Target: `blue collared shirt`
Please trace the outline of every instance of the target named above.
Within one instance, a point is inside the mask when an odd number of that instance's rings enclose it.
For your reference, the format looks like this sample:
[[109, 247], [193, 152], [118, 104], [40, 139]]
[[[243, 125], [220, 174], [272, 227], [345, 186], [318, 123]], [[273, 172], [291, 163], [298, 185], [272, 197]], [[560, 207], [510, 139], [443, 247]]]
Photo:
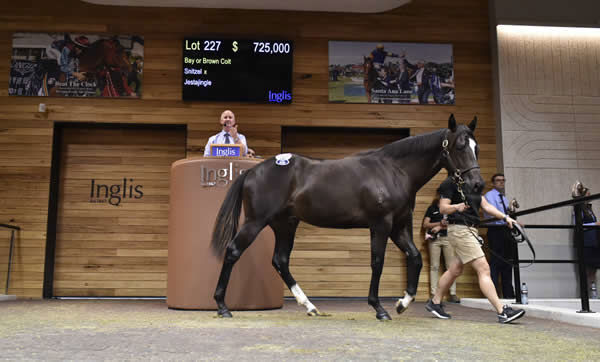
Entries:
[[[226, 138], [225, 136], [226, 132], [222, 131], [215, 135], [210, 137], [205, 147], [204, 156], [210, 156], [210, 144], [226, 144]], [[244, 146], [242, 150], [242, 156], [245, 156], [247, 153], [247, 149], [248, 149], [246, 140], [245, 136], [240, 133], [238, 133], [239, 140]], [[233, 137], [229, 137], [231, 144], [235, 143], [234, 142]]]
[[[508, 215], [508, 210], [504, 207], [508, 208], [508, 202], [505, 196], [501, 194], [498, 190], [492, 189], [484, 195], [485, 199], [492, 205], [501, 212]], [[490, 222], [490, 224], [502, 225], [507, 224], [502, 220], [497, 220], [499, 221]], [[484, 212], [484, 216], [487, 220], [487, 218], [495, 218], [495, 216], [490, 215]], [[504, 205], [503, 207], [502, 201], [504, 201]]]

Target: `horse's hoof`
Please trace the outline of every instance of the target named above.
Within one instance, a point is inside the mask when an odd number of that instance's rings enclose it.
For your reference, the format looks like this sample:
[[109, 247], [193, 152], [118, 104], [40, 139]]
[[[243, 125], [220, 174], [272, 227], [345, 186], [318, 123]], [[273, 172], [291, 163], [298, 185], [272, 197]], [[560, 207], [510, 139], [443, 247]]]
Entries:
[[309, 311], [307, 313], [308, 316], [322, 316], [324, 315], [320, 313], [318, 309], [314, 308], [316, 309], [312, 309]]
[[225, 310], [223, 311], [219, 310], [218, 313], [218, 317], [221, 318], [232, 318], [232, 314], [228, 311], [230, 310]]
[[398, 314], [401, 314], [407, 310], [409, 308], [402, 306], [404, 305], [400, 302], [399, 301], [396, 305], [396, 310]]
[[392, 319], [388, 313], [384, 311], [385, 312], [377, 313], [376, 315], [377, 319], [381, 321], [385, 321], [392, 320]]

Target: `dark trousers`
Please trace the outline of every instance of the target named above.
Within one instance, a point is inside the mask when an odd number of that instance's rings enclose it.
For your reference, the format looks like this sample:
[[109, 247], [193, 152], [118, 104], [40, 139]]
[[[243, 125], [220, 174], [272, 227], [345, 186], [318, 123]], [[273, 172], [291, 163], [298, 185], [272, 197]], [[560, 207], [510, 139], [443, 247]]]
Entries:
[[430, 93], [431, 95], [431, 88], [427, 87], [427, 89], [425, 86], [421, 85], [418, 90], [417, 93], [419, 101], [419, 104], [428, 104], [428, 99]]
[[[502, 291], [503, 298], [510, 299], [515, 298], [515, 294], [512, 282], [512, 265], [503, 260], [498, 257], [499, 256], [508, 261], [511, 261], [514, 257], [513, 249], [514, 247], [508, 237], [506, 237], [506, 227], [490, 227], [487, 234], [489, 245], [492, 252], [490, 252], [490, 268], [492, 280], [497, 289]], [[501, 281], [501, 288], [499, 284], [499, 277]]]

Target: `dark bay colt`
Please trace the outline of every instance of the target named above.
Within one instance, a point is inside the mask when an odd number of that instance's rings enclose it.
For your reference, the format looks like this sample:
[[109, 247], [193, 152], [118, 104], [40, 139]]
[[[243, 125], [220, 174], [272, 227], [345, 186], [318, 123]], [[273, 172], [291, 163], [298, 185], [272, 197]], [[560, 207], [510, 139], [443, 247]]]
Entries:
[[[293, 154], [280, 155], [265, 161], [239, 176], [229, 190], [218, 214], [212, 238], [212, 247], [217, 255], [226, 254], [214, 297], [218, 306], [218, 316], [232, 317], [224, 301], [227, 286], [233, 266], [262, 229], [268, 225], [274, 231], [276, 242], [272, 263], [299, 303], [305, 306], [309, 315], [320, 315], [319, 311], [308, 299], [289, 272], [289, 260], [298, 223], [302, 221], [321, 227], [336, 228], [369, 228], [371, 236], [371, 261], [372, 273], [368, 302], [376, 311], [376, 317], [381, 320], [392, 319], [379, 302], [378, 291], [388, 237], [407, 255], [407, 286], [404, 297], [396, 303], [397, 312], [402, 313], [415, 298], [422, 261], [421, 254], [413, 243], [412, 217], [417, 191], [444, 167], [458, 179], [464, 179], [465, 186], [479, 193], [484, 186], [477, 160], [478, 148], [473, 133], [476, 126], [477, 117], [467, 126], [457, 124], [452, 114], [448, 123], [448, 128], [422, 135], [410, 137], [388, 144], [380, 148], [358, 153], [339, 160], [316, 160]], [[244, 207], [245, 222], [237, 232], [242, 203]]]

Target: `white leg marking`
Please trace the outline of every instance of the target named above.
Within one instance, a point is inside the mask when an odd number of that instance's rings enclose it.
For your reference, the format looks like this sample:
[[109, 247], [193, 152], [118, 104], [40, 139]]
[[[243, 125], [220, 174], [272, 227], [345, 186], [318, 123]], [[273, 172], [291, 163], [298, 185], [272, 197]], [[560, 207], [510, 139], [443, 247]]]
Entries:
[[315, 306], [311, 303], [300, 287], [299, 287], [297, 283], [290, 288], [290, 289], [297, 301], [299, 305], [303, 305], [307, 308], [307, 312], [309, 312], [313, 310], [316, 310]]
[[397, 307], [401, 303], [403, 307], [406, 308], [410, 305], [410, 303], [414, 301], [414, 297], [410, 296], [405, 290], [405, 294], [404, 297], [399, 299], [396, 304]]

